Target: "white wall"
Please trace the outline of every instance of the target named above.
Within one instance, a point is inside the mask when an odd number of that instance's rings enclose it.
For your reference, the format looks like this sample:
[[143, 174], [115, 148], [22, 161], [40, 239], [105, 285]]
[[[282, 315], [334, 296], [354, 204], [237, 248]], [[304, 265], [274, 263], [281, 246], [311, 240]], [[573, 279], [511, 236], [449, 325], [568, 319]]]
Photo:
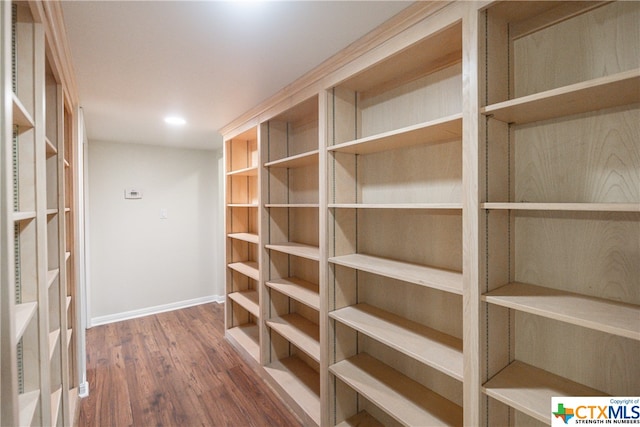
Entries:
[[[89, 266], [88, 281], [90, 326], [214, 299], [224, 296], [224, 251], [222, 198], [221, 151], [170, 148], [156, 146], [89, 141], [88, 147], [88, 258]], [[135, 188], [143, 192], [143, 198], [139, 200], [125, 200], [124, 188]], [[167, 219], [160, 219], [160, 209], [167, 209]]]

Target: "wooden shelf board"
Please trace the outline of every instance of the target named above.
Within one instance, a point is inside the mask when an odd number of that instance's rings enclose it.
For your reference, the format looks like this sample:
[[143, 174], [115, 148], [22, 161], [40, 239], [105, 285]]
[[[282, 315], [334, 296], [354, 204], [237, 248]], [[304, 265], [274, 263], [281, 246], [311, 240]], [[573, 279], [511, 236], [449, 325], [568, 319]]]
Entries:
[[14, 222], [28, 221], [33, 219], [37, 216], [35, 211], [19, 211], [13, 213], [12, 216]]
[[62, 388], [60, 387], [51, 393], [51, 419], [53, 425], [57, 425], [57, 421], [60, 408], [62, 393]]
[[271, 329], [275, 331], [317, 362], [320, 362], [319, 326], [303, 317], [294, 313], [267, 320], [266, 323]]
[[259, 270], [258, 263], [254, 261], [246, 261], [242, 262], [237, 262], [228, 264], [228, 267], [240, 273], [257, 281], [259, 280]]
[[78, 407], [77, 402], [78, 404], [78, 389], [79, 388], [75, 387], [70, 389], [68, 394], [69, 402], [69, 412], [71, 419], [72, 420], [76, 420], [76, 411]]
[[636, 340], [640, 340], [640, 306], [597, 298], [529, 284], [514, 282], [487, 293], [482, 297], [483, 301], [540, 316]]
[[47, 287], [50, 288], [54, 282], [56, 278], [57, 278], [59, 273], [59, 269], [55, 268], [57, 269], [49, 270], [47, 273]]
[[260, 357], [259, 356], [260, 352], [259, 345], [259, 332], [257, 324], [243, 324], [245, 325], [236, 326], [226, 330], [226, 336], [236, 344], [246, 351], [254, 360], [259, 361]]
[[362, 411], [351, 417], [346, 420], [336, 424], [336, 427], [381, 427], [385, 426], [368, 413], [366, 411]]
[[69, 308], [72, 300], [72, 297], [71, 296], [67, 296], [66, 299], [66, 306], [67, 312]]
[[227, 172], [228, 177], [229, 176], [257, 176], [258, 172], [258, 170], [257, 166], [252, 166], [254, 167], [250, 167], [232, 171]]
[[260, 318], [259, 296], [257, 291], [241, 291], [239, 292], [233, 292], [228, 294], [228, 297], [236, 303], [238, 304], [250, 313], [256, 318]]
[[71, 212], [71, 208], [67, 207], [64, 209], [65, 214], [66, 213], [67, 213]]
[[49, 333], [49, 359], [51, 360], [55, 351], [55, 348], [58, 340], [60, 336], [60, 329], [56, 329], [55, 331]]
[[399, 422], [405, 425], [462, 425], [462, 408], [425, 387], [413, 380], [365, 353], [361, 353], [330, 366], [329, 370], [338, 378]]
[[228, 206], [226, 207], [233, 208], [257, 208], [260, 206], [256, 203], [230, 203], [226, 205]]
[[320, 205], [316, 203], [294, 204], [279, 204], [269, 203], [264, 205], [267, 208], [319, 208]]
[[231, 233], [226, 236], [233, 239], [245, 241], [251, 243], [258, 244], [259, 242], [259, 238], [258, 234], [250, 233]]
[[603, 212], [640, 212], [640, 203], [533, 203], [529, 202], [523, 203], [499, 202], [489, 202], [480, 204], [483, 209], [507, 210], [552, 211], [580, 211]]
[[19, 418], [20, 424], [22, 426], [31, 426], [39, 400], [40, 392], [38, 389], [33, 391], [28, 392], [18, 395]]
[[33, 119], [31, 115], [24, 106], [17, 95], [13, 92], [12, 97], [13, 120], [13, 124], [18, 126], [21, 128], [20, 132], [34, 127], [34, 123]]
[[385, 258], [361, 254], [351, 254], [329, 258], [329, 262], [340, 265], [384, 276], [461, 295], [462, 293], [462, 273], [448, 270], [434, 268], [416, 264], [393, 260]]
[[386, 345], [458, 380], [463, 381], [463, 363], [462, 340], [370, 305], [364, 304], [353, 305], [328, 313], [330, 317]]
[[66, 251], [68, 252], [65, 252], [65, 261], [69, 260], [71, 256], [71, 252], [70, 251]]
[[640, 101], [640, 69], [634, 69], [616, 74], [570, 85], [490, 105], [481, 109], [482, 114], [492, 116], [498, 120], [509, 123], [524, 124], [564, 116], [632, 104]]
[[284, 242], [286, 243], [271, 244], [267, 244], [266, 247], [268, 249], [312, 260], [319, 261], [319, 247], [293, 242]]
[[73, 329], [69, 328], [71, 329], [67, 329], [67, 347], [69, 347], [72, 341], [72, 337]]
[[263, 368], [284, 391], [289, 394], [308, 416], [318, 425], [320, 425], [320, 383], [318, 373], [299, 359], [295, 357], [288, 357], [288, 358], [277, 360]]
[[462, 203], [408, 203], [386, 204], [366, 204], [362, 203], [348, 204], [339, 204], [331, 203], [327, 205], [330, 208], [366, 209], [409, 209], [432, 210], [451, 210], [462, 211]]
[[392, 131], [358, 139], [328, 147], [328, 151], [336, 151], [355, 154], [367, 154], [407, 147], [417, 145], [442, 142], [461, 139], [462, 135], [462, 114], [460, 113]]
[[64, 159], [64, 167], [66, 168], [70, 168], [70, 164], [68, 160], [66, 159]]
[[50, 208], [52, 209], [47, 209], [46, 212], [47, 216], [52, 216], [58, 214], [58, 209], [56, 208]]
[[53, 143], [46, 137], [45, 136], [46, 150], [46, 157], [49, 158], [56, 155], [57, 153], [57, 149]]
[[282, 168], [295, 168], [302, 167], [318, 163], [319, 154], [319, 150], [314, 150], [312, 151], [296, 155], [273, 161], [268, 162], [264, 164], [265, 167]]
[[485, 394], [545, 423], [549, 423], [550, 417], [550, 404], [552, 396], [604, 396], [602, 392], [585, 386], [519, 361], [514, 361], [491, 379], [482, 387]]
[[320, 310], [319, 285], [294, 277], [287, 277], [289, 278], [274, 279], [266, 282], [266, 286], [271, 288], [289, 297], [318, 311]]
[[29, 303], [15, 304], [15, 325], [16, 341], [20, 340], [31, 320], [32, 320], [37, 308], [37, 302], [27, 302]]

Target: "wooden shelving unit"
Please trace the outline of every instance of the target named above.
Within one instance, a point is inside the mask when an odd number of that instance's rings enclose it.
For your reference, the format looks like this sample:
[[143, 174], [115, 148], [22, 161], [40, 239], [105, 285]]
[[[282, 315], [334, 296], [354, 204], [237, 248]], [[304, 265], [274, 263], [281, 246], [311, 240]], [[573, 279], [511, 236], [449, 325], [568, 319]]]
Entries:
[[640, 390], [640, 142], [640, 2], [527, 2], [419, 2], [221, 130], [228, 140], [256, 126], [260, 149], [256, 162], [240, 164], [231, 173], [260, 181], [254, 196], [228, 198], [227, 211], [259, 212], [259, 227], [227, 229], [227, 240], [260, 248], [255, 258], [234, 259], [229, 270], [246, 268], [247, 259], [259, 293], [258, 305], [246, 303], [245, 288], [235, 289], [230, 303], [258, 309], [260, 319], [238, 332], [235, 341], [248, 341], [265, 377], [308, 426], [411, 425], [548, 426], [551, 396], [592, 395], [635, 396]]
[[265, 325], [263, 332], [262, 361], [273, 385], [281, 390], [299, 416], [310, 424], [320, 424], [320, 373], [321, 368], [320, 333], [320, 286], [319, 182], [319, 97], [314, 95], [261, 124], [261, 162], [263, 166], [262, 206], [263, 256], [266, 265], [262, 272]]
[[[491, 55], [481, 59], [480, 75], [486, 75], [486, 89], [480, 110], [484, 128], [480, 162], [486, 162], [481, 220], [486, 246], [486, 272], [479, 285], [483, 300], [486, 365], [483, 369], [484, 410], [490, 425], [510, 424], [544, 425], [549, 423], [549, 401], [551, 396], [612, 395], [638, 394], [640, 365], [636, 356], [640, 348], [640, 279], [638, 265], [640, 250], [640, 178], [639, 118], [640, 86], [640, 36], [634, 21], [640, 17], [640, 5], [621, 2], [571, 4], [553, 3], [528, 4], [520, 9], [498, 4], [489, 7], [484, 18], [488, 36], [482, 42]], [[606, 68], [591, 61], [595, 56], [604, 60]], [[594, 348], [616, 349], [595, 354]], [[559, 343], [571, 351], [558, 350]], [[625, 36], [613, 38], [612, 31]], [[630, 360], [621, 366], [616, 360]]]
[[77, 407], [78, 394], [69, 392], [78, 386], [75, 373], [75, 341], [70, 332], [75, 326], [73, 315], [68, 315], [69, 307], [73, 305], [75, 296], [74, 284], [68, 278], [74, 265], [65, 255], [74, 252], [68, 238], [70, 222], [65, 220], [65, 207], [70, 207], [66, 217], [73, 216], [73, 205], [64, 205], [70, 194], [66, 182], [73, 177], [74, 166], [64, 167], [64, 157], [73, 145], [73, 107], [69, 106], [72, 98], [60, 78], [61, 58], [57, 58], [60, 40], [51, 40], [51, 34], [58, 24], [51, 22], [60, 12], [55, 6], [34, 2], [3, 2], [0, 11], [3, 44], [0, 53], [3, 59], [1, 68], [3, 105], [0, 126], [2, 133], [1, 177], [2, 259], [0, 270], [2, 276], [0, 332], [2, 395], [0, 417], [2, 425], [44, 425], [53, 426], [74, 425], [75, 414], [69, 407]]
[[226, 335], [238, 346], [243, 349], [255, 360], [259, 361], [259, 349], [260, 299], [259, 282], [260, 278], [259, 237], [260, 222], [259, 217], [259, 144], [257, 128], [253, 127], [239, 135], [225, 141], [226, 179], [226, 206], [225, 213], [226, 235], [226, 293], [227, 297], [225, 321]]

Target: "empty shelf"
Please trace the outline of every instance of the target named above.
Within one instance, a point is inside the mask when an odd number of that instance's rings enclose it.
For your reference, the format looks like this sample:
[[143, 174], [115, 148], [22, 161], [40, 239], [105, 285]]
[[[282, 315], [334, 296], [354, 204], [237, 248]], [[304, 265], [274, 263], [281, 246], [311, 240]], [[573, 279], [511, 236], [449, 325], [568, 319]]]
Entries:
[[34, 219], [36, 216], [36, 212], [34, 211], [21, 211], [17, 212], [14, 212], [12, 216], [14, 222], [18, 222], [23, 221]]
[[295, 277], [288, 277], [279, 279], [269, 280], [265, 285], [281, 293], [314, 309], [319, 311], [320, 307], [319, 287], [315, 284]]
[[272, 250], [317, 261], [319, 260], [319, 247], [299, 243], [291, 242], [284, 242], [286, 243], [270, 244], [266, 245], [266, 248]]
[[289, 357], [284, 359], [278, 360], [264, 367], [265, 370], [281, 388], [295, 400], [309, 417], [318, 425], [320, 425], [320, 385], [318, 373], [299, 359], [295, 357]]
[[482, 299], [486, 302], [580, 326], [633, 339], [640, 340], [640, 307], [635, 305], [607, 300], [534, 285], [514, 282], [485, 294]]
[[316, 361], [320, 362], [319, 326], [305, 318], [297, 314], [288, 314], [280, 317], [267, 320], [267, 325], [298, 348]]
[[258, 172], [258, 168], [256, 166], [252, 166], [254, 167], [250, 167], [227, 172], [228, 177], [229, 176], [257, 176]]
[[450, 116], [411, 126], [396, 130], [375, 135], [343, 143], [328, 147], [328, 150], [357, 154], [366, 154], [384, 151], [416, 145], [441, 142], [462, 138], [462, 113]]
[[46, 137], [45, 136], [46, 150], [46, 157], [48, 158], [53, 156], [57, 154], [57, 150], [54, 144]]
[[484, 209], [507, 210], [525, 210], [535, 211], [539, 210], [548, 211], [578, 211], [601, 212], [640, 212], [640, 203], [539, 203], [523, 202], [519, 203], [503, 202], [490, 202], [480, 204]]
[[39, 390], [35, 390], [18, 395], [19, 416], [20, 426], [29, 426], [33, 424], [32, 423], [39, 400], [40, 392]]
[[258, 244], [259, 242], [259, 237], [257, 234], [249, 233], [233, 233], [226, 235], [230, 238], [238, 240], [246, 241], [246, 242]]
[[229, 264], [228, 263], [228, 267], [236, 271], [257, 281], [259, 280], [259, 274], [258, 263], [253, 261], [244, 261], [242, 262], [237, 262]]
[[49, 359], [52, 359], [60, 334], [60, 329], [56, 329], [56, 330], [50, 333], [49, 336]]
[[226, 336], [237, 345], [239, 346], [251, 356], [254, 360], [259, 361], [259, 356], [260, 352], [259, 347], [259, 335], [258, 326], [254, 324], [245, 324], [227, 329]]
[[30, 302], [28, 303], [16, 304], [15, 309], [15, 322], [16, 341], [20, 340], [36, 311], [37, 306], [37, 302]]
[[462, 408], [392, 368], [364, 353], [357, 355], [330, 366], [329, 370], [338, 378], [399, 422], [406, 425], [445, 425], [462, 426]]
[[58, 425], [57, 421], [60, 408], [62, 392], [62, 388], [60, 387], [51, 393], [51, 419], [53, 425]]
[[640, 101], [640, 69], [634, 69], [616, 74], [570, 85], [490, 105], [481, 109], [482, 113], [504, 122], [522, 124], [564, 116], [609, 108], [631, 104]]
[[346, 420], [336, 424], [336, 427], [383, 427], [383, 424], [381, 423], [372, 416], [365, 411], [362, 411], [351, 417]]
[[48, 288], [51, 287], [55, 280], [58, 276], [59, 272], [59, 269], [55, 269], [53, 270], [49, 270], [47, 273], [47, 286]]
[[329, 258], [329, 262], [367, 272], [445, 291], [458, 294], [462, 294], [462, 273], [449, 270], [441, 269], [379, 257], [362, 254], [351, 254]]
[[328, 313], [330, 317], [376, 340], [458, 380], [463, 381], [463, 363], [462, 340], [375, 307], [365, 304], [357, 304]]
[[264, 205], [267, 208], [319, 208], [319, 204], [315, 203], [311, 203], [285, 204], [281, 204], [269, 203]]
[[309, 152], [300, 154], [269, 162], [265, 163], [265, 167], [292, 168], [302, 167], [318, 163], [319, 151], [315, 150]]
[[28, 128], [33, 128], [34, 124], [33, 119], [31, 115], [24, 106], [15, 93], [14, 92], [12, 97], [13, 111], [13, 124], [21, 128], [20, 131], [30, 129]]
[[602, 392], [585, 386], [519, 361], [514, 361], [491, 379], [483, 386], [483, 390], [487, 395], [545, 423], [550, 421], [550, 406], [551, 398], [555, 396], [603, 396]]
[[362, 203], [348, 204], [333, 204], [329, 203], [328, 208], [367, 209], [409, 209], [432, 210], [462, 210], [462, 203], [405, 203], [383, 204], [366, 204]]
[[229, 298], [238, 304], [250, 313], [255, 317], [260, 319], [259, 297], [257, 291], [243, 291], [230, 293], [228, 295]]

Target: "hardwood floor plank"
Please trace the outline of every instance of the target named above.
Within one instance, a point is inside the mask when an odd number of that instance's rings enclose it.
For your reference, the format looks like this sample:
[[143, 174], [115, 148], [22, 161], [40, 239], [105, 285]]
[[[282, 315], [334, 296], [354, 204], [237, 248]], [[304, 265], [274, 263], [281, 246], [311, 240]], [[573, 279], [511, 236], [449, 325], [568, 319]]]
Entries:
[[260, 427], [268, 425], [289, 426], [301, 426], [299, 420], [241, 357], [224, 338], [223, 305], [212, 303], [96, 327], [87, 331], [87, 376], [90, 386], [89, 398], [82, 399], [78, 427], [105, 426], [253, 426]]

